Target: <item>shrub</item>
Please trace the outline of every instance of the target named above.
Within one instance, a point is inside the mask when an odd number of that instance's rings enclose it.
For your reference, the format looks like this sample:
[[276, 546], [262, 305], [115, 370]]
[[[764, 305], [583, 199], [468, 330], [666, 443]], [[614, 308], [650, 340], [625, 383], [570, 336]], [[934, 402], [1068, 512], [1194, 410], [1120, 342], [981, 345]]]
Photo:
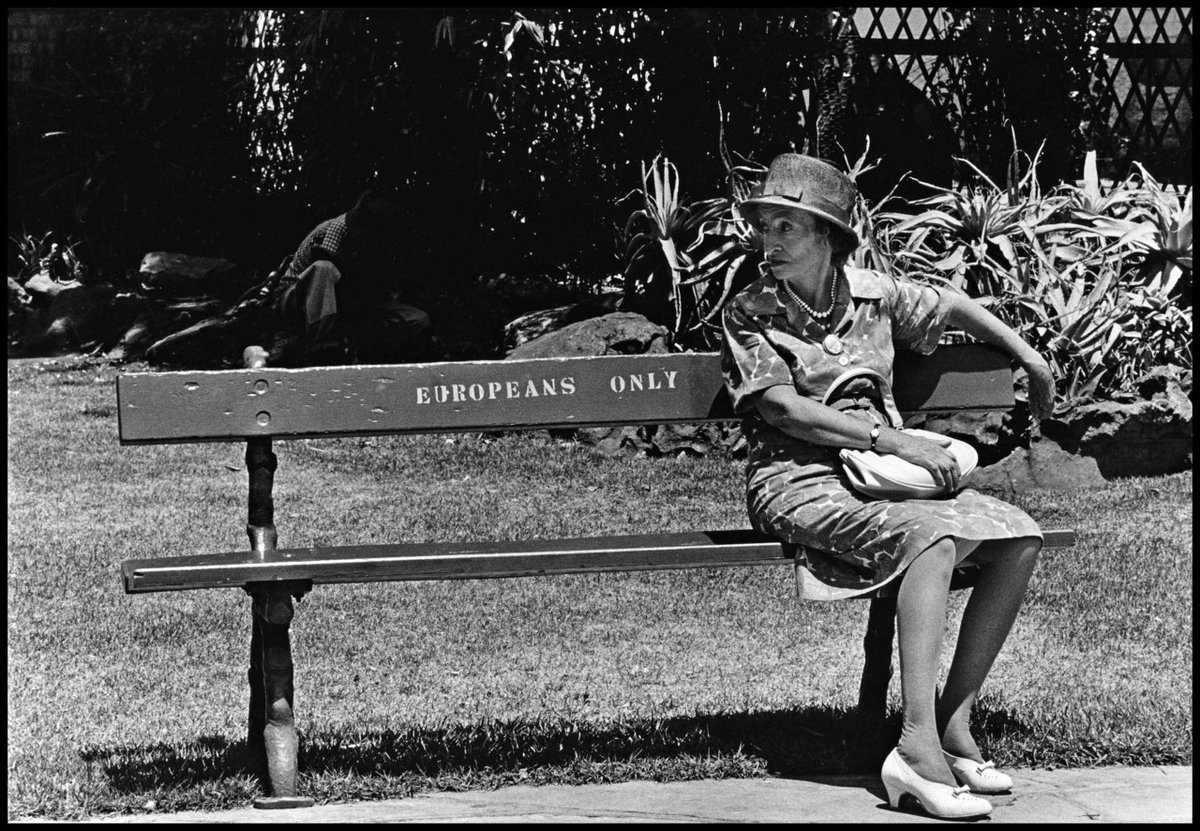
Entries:
[[[988, 308], [1048, 359], [1057, 379], [1061, 406], [1133, 391], [1137, 380], [1155, 366], [1170, 365], [1192, 370], [1192, 321], [1190, 295], [1192, 267], [1191, 203], [1161, 185], [1143, 168], [1102, 194], [1093, 152], [1087, 155], [1083, 180], [1042, 192], [1036, 173], [1041, 149], [1031, 157], [1018, 150], [1016, 136], [1003, 187], [966, 159], [957, 160], [975, 173], [975, 180], [952, 189], [919, 182], [931, 195], [908, 202], [887, 197], [872, 205], [860, 197], [852, 219], [862, 241], [852, 263], [966, 293]], [[679, 197], [678, 173], [666, 158], [656, 158], [636, 195], [644, 202], [627, 223], [626, 295], [631, 304], [657, 291], [672, 305], [673, 315], [659, 321], [670, 328], [676, 348], [718, 348], [720, 310], [727, 298], [755, 276], [757, 235], [736, 209], [766, 168], [746, 159], [735, 166], [722, 142], [730, 189], [727, 196], [684, 204]], [[869, 141], [861, 158], [845, 166], [853, 179], [869, 170]]]
[[1102, 196], [1092, 153], [1080, 184], [1061, 184], [1046, 195], [1039, 190], [1036, 173], [1039, 152], [1032, 159], [1013, 149], [1006, 186], [1001, 188], [975, 167], [978, 181], [958, 190], [925, 185], [936, 193], [912, 204], [924, 210], [914, 215], [899, 211], [877, 214], [872, 230], [892, 269], [914, 279], [961, 289], [988, 307], [1046, 357], [1055, 372], [1063, 407], [1084, 399], [1131, 391], [1137, 378], [1156, 365], [1171, 364], [1191, 370], [1191, 302], [1185, 302], [1191, 279], [1191, 205], [1162, 187], [1143, 168]]

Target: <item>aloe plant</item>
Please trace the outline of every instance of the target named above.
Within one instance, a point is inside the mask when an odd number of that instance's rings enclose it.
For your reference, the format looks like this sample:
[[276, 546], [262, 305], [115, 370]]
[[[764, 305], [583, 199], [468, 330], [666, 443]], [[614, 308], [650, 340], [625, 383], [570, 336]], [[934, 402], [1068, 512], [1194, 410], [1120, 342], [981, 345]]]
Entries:
[[[627, 194], [623, 199], [638, 198], [642, 205], [629, 216], [625, 228], [626, 237], [625, 296], [634, 305], [647, 298], [651, 304], [663, 298], [672, 310], [670, 329], [677, 340], [690, 328], [695, 329], [712, 316], [699, 310], [706, 286], [719, 273], [728, 272], [727, 249], [719, 246], [717, 252], [695, 247], [714, 236], [715, 224], [729, 208], [729, 200], [722, 198], [713, 198], [685, 204], [681, 199], [678, 170], [665, 156], [655, 156], [649, 167], [642, 166], [643, 187]], [[697, 253], [700, 262], [693, 260], [689, 250]]]
[[[1058, 379], [1060, 407], [1131, 389], [1138, 378], [1159, 364], [1192, 368], [1192, 312], [1178, 301], [1182, 284], [1190, 282], [1192, 265], [1191, 198], [1182, 201], [1143, 169], [1105, 194], [1096, 175], [1094, 159], [1085, 159], [1083, 181], [1041, 192], [1036, 175], [1041, 148], [1031, 157], [1014, 147], [1003, 186], [965, 160], [959, 160], [976, 173], [976, 182], [960, 190], [921, 183], [932, 195], [911, 202], [918, 212], [882, 211], [896, 190], [872, 206], [860, 197], [851, 219], [861, 242], [852, 263], [965, 292], [998, 315], [1046, 357]], [[745, 158], [735, 162], [721, 140], [721, 151], [728, 175], [726, 197], [685, 204], [680, 198], [678, 172], [661, 156], [643, 170], [642, 207], [631, 215], [626, 229], [630, 236], [625, 273], [627, 293], [657, 290], [672, 302], [675, 345], [697, 344], [713, 349], [719, 334], [719, 310], [741, 283], [738, 278], [760, 244], [755, 231], [737, 209], [767, 169]], [[869, 140], [861, 157], [847, 168], [852, 179], [870, 170]]]
[[[1015, 148], [1003, 188], [976, 168], [977, 183], [960, 190], [924, 185], [935, 193], [911, 204], [925, 210], [913, 215], [897, 212], [875, 214], [867, 246], [878, 250], [875, 260], [917, 280], [954, 286], [990, 308], [1047, 357], [1059, 381], [1061, 406], [1131, 388], [1139, 376], [1164, 362], [1191, 369], [1191, 313], [1178, 302], [1182, 284], [1191, 279], [1191, 205], [1157, 183], [1145, 170], [1104, 194], [1091, 156], [1086, 158], [1081, 183], [1060, 185], [1044, 195], [1037, 187], [1036, 169], [1041, 150], [1030, 159]], [[1019, 162], [1029, 161], [1022, 175]]]
[[960, 189], [946, 188], [915, 180], [935, 193], [912, 204], [927, 209], [915, 216], [898, 212], [880, 213], [878, 221], [889, 225], [888, 233], [895, 250], [895, 267], [911, 275], [946, 282], [985, 302], [1006, 292], [1023, 290], [1028, 277], [1023, 266], [1039, 225], [1057, 213], [1066, 201], [1062, 196], [1043, 197], [1037, 186], [1036, 167], [1041, 150], [1034, 156], [1024, 176], [1018, 175], [1019, 150], [1014, 149], [1006, 187], [1001, 188], [968, 160], [958, 160], [974, 170], [982, 183]]

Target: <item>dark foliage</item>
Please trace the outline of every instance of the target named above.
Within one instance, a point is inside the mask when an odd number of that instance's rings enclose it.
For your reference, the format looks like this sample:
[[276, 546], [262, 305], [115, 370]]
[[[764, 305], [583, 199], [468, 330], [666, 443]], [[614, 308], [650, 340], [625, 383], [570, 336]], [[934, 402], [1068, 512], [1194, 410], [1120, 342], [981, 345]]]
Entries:
[[53, 230], [82, 241], [76, 250], [101, 276], [120, 276], [153, 249], [228, 257], [264, 275], [319, 221], [346, 210], [365, 187], [382, 186], [403, 194], [407, 219], [404, 263], [412, 300], [434, 310], [455, 297], [463, 313], [481, 282], [501, 276], [548, 276], [570, 288], [592, 289], [623, 270], [625, 220], [636, 206], [620, 199], [641, 184], [641, 167], [662, 153], [678, 168], [685, 203], [729, 194], [721, 141], [736, 157], [766, 162], [782, 151], [810, 152], [838, 161], [859, 155], [869, 134], [883, 163], [859, 183], [872, 200], [889, 190], [907, 169], [926, 181], [949, 184], [960, 133], [969, 158], [1002, 179], [1014, 128], [1023, 147], [1048, 139], [1042, 170], [1047, 179], [1076, 176], [1089, 70], [1084, 40], [1095, 19], [1086, 9], [951, 10], [949, 35], [971, 44], [960, 89], [939, 102], [857, 49], [846, 8], [438, 8], [391, 10], [212, 10], [82, 9], [69, 12], [53, 71], [39, 84], [35, 131], [10, 126], [10, 235]]
[[253, 195], [249, 161], [238, 132], [231, 103], [244, 93], [245, 57], [234, 48], [232, 32], [237, 13], [222, 11], [163, 12], [148, 10], [78, 9], [65, 15], [61, 43], [53, 69], [37, 89], [36, 133], [10, 128], [10, 230], [52, 228], [78, 235], [84, 242], [78, 254], [114, 272], [135, 264], [145, 250], [171, 246], [220, 254], [233, 250], [237, 238], [226, 233], [239, 219], [231, 215]]
[[1094, 61], [1089, 54], [1112, 10], [1083, 7], [948, 8], [949, 24], [947, 33], [961, 48], [960, 72], [954, 86], [960, 104], [952, 122], [962, 141], [964, 154], [996, 181], [1003, 179], [1014, 132], [1022, 146], [1036, 147], [1046, 142], [1039, 169], [1045, 187], [1078, 178], [1079, 160], [1094, 137], [1086, 131], [1098, 99], [1088, 95]]

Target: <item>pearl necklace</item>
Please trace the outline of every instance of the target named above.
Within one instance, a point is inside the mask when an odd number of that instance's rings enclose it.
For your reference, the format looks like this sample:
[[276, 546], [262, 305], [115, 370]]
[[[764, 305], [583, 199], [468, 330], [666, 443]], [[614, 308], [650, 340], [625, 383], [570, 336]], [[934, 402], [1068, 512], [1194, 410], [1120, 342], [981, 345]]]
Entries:
[[822, 320], [829, 317], [833, 312], [837, 297], [836, 288], [831, 285], [831, 296], [828, 308], [821, 312], [817, 312], [802, 299], [798, 295], [787, 280], [781, 280], [784, 290], [790, 298], [812, 317], [819, 320]]

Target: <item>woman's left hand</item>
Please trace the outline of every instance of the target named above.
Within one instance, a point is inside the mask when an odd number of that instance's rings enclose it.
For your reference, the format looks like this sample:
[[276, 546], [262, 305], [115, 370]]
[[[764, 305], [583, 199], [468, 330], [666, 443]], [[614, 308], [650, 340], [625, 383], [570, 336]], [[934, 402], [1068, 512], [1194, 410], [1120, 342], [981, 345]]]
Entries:
[[1028, 402], [1031, 413], [1038, 420], [1049, 417], [1053, 413], [1055, 394], [1055, 382], [1050, 366], [1045, 360], [1038, 356], [1037, 360], [1028, 362], [1025, 366], [1028, 377]]

